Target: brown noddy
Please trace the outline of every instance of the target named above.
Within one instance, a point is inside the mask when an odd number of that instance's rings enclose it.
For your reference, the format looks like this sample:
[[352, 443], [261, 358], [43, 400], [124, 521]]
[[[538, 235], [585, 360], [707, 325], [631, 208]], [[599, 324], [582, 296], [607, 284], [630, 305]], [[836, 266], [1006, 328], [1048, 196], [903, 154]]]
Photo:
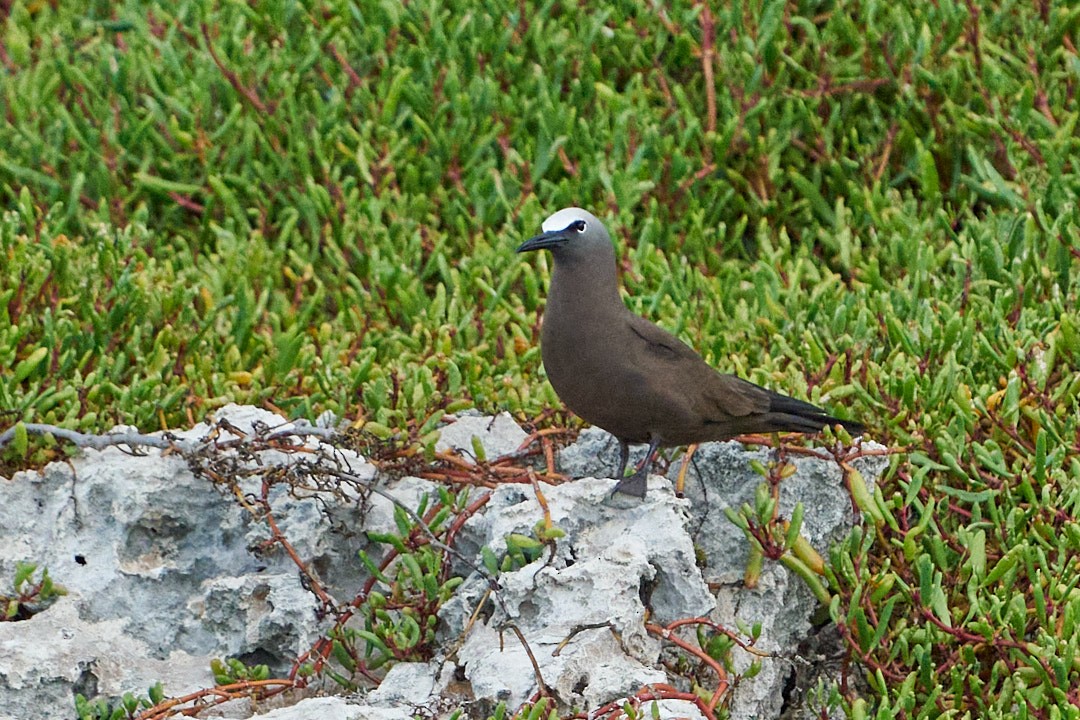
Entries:
[[[744, 433], [763, 433], [779, 431], [814, 432], [838, 423], [855, 435], [864, 427], [855, 421], [836, 419], [812, 404], [779, 394], [730, 374], [721, 374], [706, 363], [693, 349], [657, 325], [632, 313], [624, 304], [618, 290], [615, 249], [606, 228], [594, 215], [580, 208], [564, 208], [543, 222], [542, 233], [522, 243], [516, 252], [550, 249], [554, 264], [541, 331], [541, 355], [547, 375], [558, 396], [575, 414], [615, 435], [620, 444], [620, 463], [615, 491], [643, 498], [646, 492], [647, 474], [658, 448], [729, 439]], [[649, 444], [647, 455], [631, 477], [624, 477], [630, 444]]]

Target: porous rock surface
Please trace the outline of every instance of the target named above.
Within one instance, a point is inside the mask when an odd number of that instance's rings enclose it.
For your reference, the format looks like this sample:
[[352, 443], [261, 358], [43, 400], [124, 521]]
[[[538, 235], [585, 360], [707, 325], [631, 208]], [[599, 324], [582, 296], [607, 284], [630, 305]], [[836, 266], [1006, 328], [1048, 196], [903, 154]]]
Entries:
[[[763, 622], [759, 648], [775, 653], [758, 676], [737, 685], [730, 705], [731, 717], [778, 717], [787, 702], [782, 691], [796, 670], [816, 604], [803, 584], [778, 565], [767, 565], [757, 589], [741, 587], [747, 549], [745, 538], [723, 515], [722, 507], [750, 501], [761, 478], [749, 470], [748, 459], [770, 459], [766, 450], [748, 452], [733, 443], [705, 445], [694, 456], [685, 500], [674, 497], [669, 479], [653, 475], [646, 500], [629, 506], [609, 500], [616, 447], [605, 432], [589, 429], [560, 454], [560, 471], [583, 479], [554, 486], [539, 484], [553, 525], [566, 533], [536, 561], [499, 576], [497, 590], [477, 571], [481, 546], [502, 553], [508, 533], [530, 534], [545, 515], [531, 484], [498, 486], [486, 507], [467, 522], [454, 546], [468, 559], [456, 568], [468, 578], [441, 612], [440, 649], [431, 662], [396, 664], [378, 688], [361, 697], [311, 697], [252, 717], [403, 720], [418, 712], [443, 717], [461, 706], [469, 717], [486, 717], [501, 700], [512, 710], [538, 691], [538, 675], [563, 709], [595, 709], [654, 683], [670, 682], [660, 661], [668, 649], [644, 624], [706, 615], [727, 626]], [[136, 454], [114, 449], [83, 451], [70, 461], [0, 479], [0, 583], [10, 578], [17, 561], [34, 561], [69, 591], [49, 608], [24, 621], [0, 623], [0, 719], [74, 718], [74, 693], [115, 698], [126, 691], [140, 693], [159, 680], [170, 697], [213, 685], [210, 658], [235, 657], [282, 672], [331, 624], [287, 555], [265, 544], [269, 530], [231, 494], [191, 470], [180, 456], [151, 449]], [[271, 498], [280, 529], [302, 558], [342, 603], [351, 597], [365, 575], [355, 553], [368, 546], [364, 532], [393, 530], [393, 507], [386, 498], [342, 492], [336, 501], [292, 496], [283, 489]], [[835, 463], [800, 457], [797, 473], [782, 484], [781, 511], [788, 515], [796, 499], [806, 504], [804, 534], [821, 550], [845, 533], [855, 518]], [[493, 418], [465, 417], [445, 430], [441, 445], [473, 454], [474, 436], [488, 459], [516, 450], [526, 435], [506, 414]], [[355, 475], [372, 481], [411, 508], [437, 486], [415, 477], [389, 481], [353, 452], [334, 449], [335, 457]], [[243, 431], [290, 427], [284, 419], [258, 408], [228, 406], [215, 415]], [[686, 701], [666, 700], [656, 704], [659, 718], [701, 717], [697, 709]], [[295, 456], [269, 451], [242, 461], [268, 467], [296, 462]], [[859, 468], [869, 481], [885, 467], [882, 458], [862, 458]], [[175, 434], [192, 444], [213, 430], [209, 423]], [[221, 715], [248, 718], [252, 710], [232, 704]], [[237, 485], [243, 491], [258, 491], [258, 475]], [[305, 439], [310, 448], [328, 447], [316, 438]], [[743, 668], [752, 658], [736, 657]]]
[[[644, 631], [646, 608], [642, 598], [643, 587], [654, 587], [650, 603], [654, 617], [662, 621], [708, 614], [714, 603], [695, 565], [694, 549], [685, 530], [685, 501], [675, 500], [667, 481], [656, 477], [647, 501], [627, 511], [605, 504], [615, 481], [594, 478], [543, 489], [553, 525], [567, 534], [551, 553], [519, 570], [500, 576], [501, 600], [491, 618], [473, 626], [456, 656], [477, 697], [498, 699], [516, 708], [537, 690], [536, 674], [524, 645], [508, 627], [511, 623], [523, 634], [548, 688], [568, 707], [596, 707], [651, 683], [667, 682], [657, 663], [662, 645]], [[488, 512], [467, 524], [480, 542], [500, 554], [510, 533], [528, 534], [543, 513], [531, 486], [506, 484], [495, 491]], [[441, 613], [451, 636], [461, 631], [475, 606], [474, 598], [488, 587], [483, 578], [474, 575]]]

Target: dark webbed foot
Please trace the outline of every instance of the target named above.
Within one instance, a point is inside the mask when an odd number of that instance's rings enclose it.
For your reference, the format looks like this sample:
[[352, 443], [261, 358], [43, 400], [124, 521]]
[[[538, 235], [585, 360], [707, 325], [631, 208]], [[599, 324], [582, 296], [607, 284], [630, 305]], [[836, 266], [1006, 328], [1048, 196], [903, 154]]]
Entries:
[[648, 472], [640, 469], [632, 475], [621, 479], [616, 485], [612, 491], [612, 495], [620, 493], [643, 499], [646, 496]]
[[628, 456], [628, 445], [620, 439], [620, 452], [621, 456], [620, 471], [618, 475], [619, 481], [611, 492], [612, 496], [620, 493], [643, 499], [646, 495], [648, 474], [660, 444], [660, 437], [654, 436], [650, 441], [649, 448], [645, 457], [632, 475], [628, 477], [622, 477]]

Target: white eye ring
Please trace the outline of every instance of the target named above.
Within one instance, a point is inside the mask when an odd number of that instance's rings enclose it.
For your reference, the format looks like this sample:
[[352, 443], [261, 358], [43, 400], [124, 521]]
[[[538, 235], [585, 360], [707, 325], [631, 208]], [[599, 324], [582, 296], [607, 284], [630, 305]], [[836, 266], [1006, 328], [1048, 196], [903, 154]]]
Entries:
[[587, 228], [587, 223], [583, 220], [578, 219], [573, 223], [569, 226], [579, 233], [583, 233]]

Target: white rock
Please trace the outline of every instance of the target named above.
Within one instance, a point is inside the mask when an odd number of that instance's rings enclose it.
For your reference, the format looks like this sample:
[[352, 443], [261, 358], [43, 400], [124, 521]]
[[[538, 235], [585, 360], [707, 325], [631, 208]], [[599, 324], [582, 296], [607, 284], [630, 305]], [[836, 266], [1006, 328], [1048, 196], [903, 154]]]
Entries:
[[[635, 694], [646, 685], [670, 681], [658, 659], [672, 647], [646, 632], [644, 624], [705, 615], [725, 625], [763, 623], [758, 646], [771, 652], [758, 676], [737, 684], [729, 711], [732, 718], [776, 717], [785, 702], [782, 690], [797, 666], [828, 665], [795, 650], [811, 635], [810, 615], [818, 606], [803, 583], [776, 563], [767, 563], [756, 589], [742, 587], [748, 542], [723, 514], [723, 508], [751, 501], [761, 478], [748, 468], [751, 457], [767, 462], [770, 453], [729, 443], [705, 445], [696, 454], [685, 500], [675, 498], [668, 479], [651, 476], [648, 496], [640, 503], [612, 503], [613, 480], [588, 478], [555, 486], [541, 485], [553, 524], [567, 533], [530, 565], [498, 576], [499, 593], [470, 625], [470, 619], [490, 587], [476, 572], [482, 546], [502, 554], [508, 533], [532, 535], [544, 516], [531, 485], [504, 484], [458, 534], [453, 567], [468, 578], [442, 610], [435, 661], [394, 665], [379, 688], [361, 699], [313, 698], [256, 717], [277, 720], [406, 720], [421, 711], [425, 717], [446, 717], [459, 705], [484, 716], [502, 699], [512, 712], [537, 690], [536, 669], [512, 625], [521, 632], [543, 679], [564, 709], [590, 710]], [[192, 474], [182, 457], [153, 450], [135, 456], [111, 447], [0, 481], [0, 580], [10, 576], [17, 561], [35, 561], [70, 593], [27, 621], [0, 624], [0, 710], [22, 720], [73, 716], [72, 694], [117, 696], [128, 690], [140, 694], [160, 679], [171, 696], [210, 686], [209, 658], [231, 656], [284, 668], [333, 622], [316, 614], [320, 603], [300, 585], [297, 567], [272, 543], [266, 523], [252, 518], [233, 495]], [[375, 552], [364, 533], [397, 531], [392, 501], [376, 494], [366, 499], [350, 488], [317, 499], [295, 495], [282, 483], [270, 490], [277, 525], [307, 565], [340, 600], [349, 600], [366, 579], [356, 551]], [[781, 513], [788, 515], [797, 500], [806, 505], [804, 533], [823, 554], [856, 520], [835, 463], [795, 458], [798, 471], [781, 486]], [[490, 459], [516, 450], [527, 435], [505, 413], [495, 418], [464, 416], [444, 428], [439, 448], [456, 447], [470, 454], [477, 436]], [[575, 474], [607, 476], [614, 471], [619, 447], [608, 434], [591, 428], [559, 455], [562, 468]], [[292, 427], [284, 419], [259, 408], [229, 406], [216, 414], [244, 432]], [[408, 476], [381, 486], [412, 510], [426, 492], [433, 500], [439, 485]], [[367, 481], [376, 471], [360, 457], [308, 436], [305, 447], [332, 452], [335, 463]], [[269, 450], [237, 467], [287, 467], [316, 456]], [[655, 705], [660, 718], [701, 717], [693, 703], [665, 699]], [[190, 447], [216, 430], [207, 423], [175, 433]], [[865, 458], [857, 464], [869, 482], [884, 469], [885, 458]], [[263, 478], [255, 476], [241, 482], [240, 492], [258, 492]], [[745, 668], [754, 658], [736, 650], [735, 668]], [[712, 597], [706, 580], [720, 591]], [[652, 702], [641, 706], [652, 717]]]
[[[663, 700], [655, 702], [657, 709], [657, 717], [661, 720], [704, 720], [705, 717], [694, 703], [684, 700]], [[642, 707], [644, 717], [652, 717], [652, 703], [644, 703]]]
[[92, 697], [98, 694], [115, 697], [129, 691], [145, 694], [149, 687], [161, 681], [167, 694], [179, 695], [214, 684], [207, 658], [176, 650], [159, 659], [153, 649], [127, 633], [122, 618], [94, 622], [80, 618], [75, 603], [62, 601], [24, 621], [0, 623], [0, 706], [20, 720], [52, 720], [74, 716], [74, 692]]
[[487, 459], [492, 460], [503, 455], [514, 452], [528, 436], [514, 421], [509, 413], [503, 412], [493, 417], [489, 416], [465, 415], [459, 416], [452, 422], [440, 429], [440, 437], [435, 446], [436, 451], [444, 452], [450, 449], [460, 450], [465, 457], [472, 458], [474, 437], [480, 441]]
[[413, 720], [413, 715], [407, 707], [392, 708], [374, 707], [364, 704], [358, 704], [342, 698], [331, 697], [305, 699], [290, 707], [276, 709], [266, 713], [252, 716], [251, 720]]
[[[284, 668], [331, 622], [317, 616], [318, 600], [300, 585], [298, 568], [279, 548], [260, 549], [268, 530], [232, 497], [191, 471], [181, 456], [152, 449], [136, 456], [115, 448], [85, 451], [68, 462], [50, 464], [41, 472], [20, 472], [10, 480], [0, 479], [0, 502], [6, 520], [0, 528], [0, 578], [10, 578], [18, 561], [29, 561], [48, 568], [51, 578], [69, 592], [50, 608], [26, 621], [0, 624], [0, 707], [20, 709], [20, 717], [67, 717], [73, 713], [73, 692], [114, 696], [128, 690], [142, 695], [157, 680], [165, 681], [167, 693], [187, 692], [194, 686], [187, 680], [197, 673], [199, 687], [213, 685], [209, 664], [212, 657], [235, 656]], [[287, 486], [273, 488], [273, 506], [281, 515], [281, 529], [311, 567], [356, 569], [355, 553], [364, 540], [333, 533], [317, 499], [289, 497]], [[247, 433], [261, 423], [273, 428], [289, 426], [284, 419], [260, 409], [231, 406], [216, 413]], [[360, 525], [361, 509], [353, 503], [334, 508], [342, 525]], [[300, 456], [269, 450], [256, 459], [266, 466], [294, 463]], [[211, 424], [174, 434], [193, 443], [209, 434]], [[374, 469], [342, 450], [339, 455], [361, 474], [373, 475]], [[246, 488], [257, 492], [259, 479], [243, 481]], [[310, 437], [306, 444], [314, 448], [320, 442]]]
[[413, 662], [401, 662], [391, 668], [378, 687], [365, 696], [365, 702], [370, 705], [388, 707], [404, 707], [433, 709], [439, 702], [440, 697], [448, 683], [447, 673], [443, 671], [442, 663], [434, 661], [429, 663]]
[[[655, 477], [646, 500], [633, 509], [615, 509], [605, 502], [615, 482], [590, 478], [557, 486], [541, 485], [554, 525], [567, 534], [557, 541], [553, 557], [548, 552], [528, 566], [499, 576], [500, 591], [495, 614], [488, 622], [473, 625], [457, 655], [476, 697], [507, 702], [508, 708], [520, 705], [539, 687], [527, 649], [506, 623], [513, 623], [524, 636], [543, 679], [564, 705], [593, 708], [636, 691], [647, 684], [667, 681], [657, 663], [661, 644], [644, 630], [646, 610], [640, 590], [658, 580], [675, 585], [659, 594], [663, 602], [651, 608], [659, 618], [705, 615], [714, 605], [695, 565], [693, 549], [685, 529], [684, 501], [675, 499], [666, 480]], [[480, 535], [479, 542], [501, 553], [508, 533], [530, 534], [544, 516], [531, 486], [501, 486], [494, 493], [487, 512], [466, 524], [469, 532]], [[477, 593], [466, 591], [447, 604], [444, 615], [451, 627], [463, 627]], [[601, 627], [580, 630], [589, 624]]]

